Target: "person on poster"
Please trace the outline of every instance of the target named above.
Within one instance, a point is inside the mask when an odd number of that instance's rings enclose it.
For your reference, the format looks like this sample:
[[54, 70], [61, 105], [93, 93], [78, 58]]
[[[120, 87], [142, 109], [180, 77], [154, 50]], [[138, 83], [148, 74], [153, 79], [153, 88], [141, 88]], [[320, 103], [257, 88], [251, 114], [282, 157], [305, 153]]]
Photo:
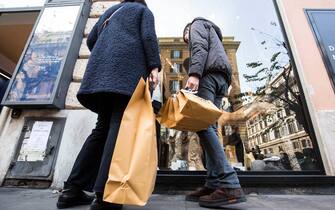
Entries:
[[[27, 51], [17, 74], [10, 93], [9, 98], [10, 101], [30, 101], [49, 100], [54, 90], [54, 86], [61, 66], [61, 64], [66, 52], [68, 40], [64, 39], [58, 40], [59, 37], [54, 35], [55, 37], [47, 42], [44, 39], [50, 36], [47, 34], [36, 34], [33, 39]], [[68, 36], [67, 34], [62, 36]]]
[[[189, 78], [186, 85], [186, 89], [196, 92], [199, 97], [211, 101], [219, 108], [221, 107], [222, 99], [227, 93], [231, 80], [231, 66], [229, 62], [222, 43], [223, 36], [219, 27], [212, 22], [203, 18], [195, 18], [192, 22], [186, 25], [183, 34], [184, 41], [189, 45], [190, 55], [189, 69], [188, 72]], [[212, 208], [220, 207], [227, 204], [245, 202], [246, 198], [240, 184], [236, 173], [229, 163], [226, 157], [218, 138], [217, 129], [217, 125], [212, 125], [206, 130], [197, 132], [204, 152], [206, 157], [207, 179], [204, 187], [196, 191], [186, 195], [186, 200], [199, 202], [200, 206]]]
[[[117, 204], [108, 203], [103, 201], [103, 194], [117, 137], [124, 111], [138, 83], [141, 78], [149, 78], [149, 82], [153, 85], [154, 90], [158, 83], [158, 73], [161, 68], [158, 41], [155, 30], [154, 17], [144, 0], [126, 0], [108, 9], [100, 18], [91, 31], [87, 39], [87, 43], [88, 47], [91, 52], [87, 67], [79, 90], [77, 96], [80, 103], [85, 107], [98, 114], [97, 124], [95, 128], [85, 142], [75, 162], [72, 170], [67, 180], [64, 184], [64, 190], [58, 199], [57, 208], [65, 208], [82, 204], [91, 204], [90, 210], [121, 210], [124, 206]], [[96, 199], [92, 202], [92, 198], [83, 191], [95, 191]]]

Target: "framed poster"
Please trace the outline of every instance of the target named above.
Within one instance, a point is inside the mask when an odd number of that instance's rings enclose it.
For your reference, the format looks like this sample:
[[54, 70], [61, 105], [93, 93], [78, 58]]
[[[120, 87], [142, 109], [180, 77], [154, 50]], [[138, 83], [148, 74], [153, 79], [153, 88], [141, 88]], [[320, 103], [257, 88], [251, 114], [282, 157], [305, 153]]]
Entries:
[[317, 42], [324, 62], [331, 80], [332, 84], [335, 92], [335, 9], [329, 10], [330, 9], [325, 10], [321, 9], [306, 9], [305, 11]]
[[34, 28], [28, 43], [21, 57], [2, 102], [3, 105], [15, 108], [64, 108], [67, 90], [72, 78], [73, 69], [78, 55], [80, 46], [83, 36], [83, 31], [88, 15], [89, 7], [88, 0], [79, 4], [51, 5], [47, 6], [42, 10], [37, 23]]

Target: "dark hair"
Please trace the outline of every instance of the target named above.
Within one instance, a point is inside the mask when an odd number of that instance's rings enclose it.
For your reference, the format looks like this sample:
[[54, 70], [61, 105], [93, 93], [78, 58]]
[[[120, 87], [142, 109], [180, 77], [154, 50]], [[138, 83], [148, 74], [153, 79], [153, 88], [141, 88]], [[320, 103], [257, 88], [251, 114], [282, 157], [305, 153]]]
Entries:
[[122, 2], [135, 2], [140, 3], [146, 6], [148, 5], [146, 4], [145, 0], [125, 0]]
[[192, 23], [188, 23], [185, 27], [183, 31], [183, 36], [184, 42], [188, 43], [187, 42], [185, 39], [186, 32], [189, 27], [190, 29], [190, 27]]

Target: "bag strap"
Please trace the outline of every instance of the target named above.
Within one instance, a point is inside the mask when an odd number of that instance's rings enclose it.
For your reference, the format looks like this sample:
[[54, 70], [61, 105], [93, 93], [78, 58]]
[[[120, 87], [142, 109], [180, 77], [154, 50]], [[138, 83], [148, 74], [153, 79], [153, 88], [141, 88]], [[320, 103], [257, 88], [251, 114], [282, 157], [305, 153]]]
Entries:
[[98, 33], [99, 36], [107, 26], [111, 18], [125, 6], [122, 6], [119, 8], [114, 12], [103, 22], [102, 27]]

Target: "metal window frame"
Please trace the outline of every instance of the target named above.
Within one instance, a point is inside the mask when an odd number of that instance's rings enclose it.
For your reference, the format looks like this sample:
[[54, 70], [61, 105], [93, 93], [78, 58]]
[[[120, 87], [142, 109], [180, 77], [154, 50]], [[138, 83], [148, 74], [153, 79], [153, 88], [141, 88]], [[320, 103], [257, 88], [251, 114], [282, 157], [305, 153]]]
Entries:
[[272, 0], [275, 8], [276, 14], [278, 18], [279, 22], [281, 28], [285, 43], [287, 44], [288, 54], [290, 58], [293, 68], [293, 74], [296, 79], [297, 85], [298, 88], [300, 93], [300, 97], [302, 98], [302, 106], [303, 112], [306, 117], [306, 121], [308, 128], [309, 132], [310, 130], [309, 136], [311, 140], [314, 151], [316, 153], [317, 161], [319, 169], [315, 174], [318, 175], [326, 175], [326, 173], [321, 155], [319, 145], [316, 136], [314, 126], [312, 122], [312, 121], [305, 94], [301, 81], [300, 76], [297, 70], [297, 66], [292, 52], [291, 44], [289, 41], [286, 29], [285, 29], [282, 17], [281, 18], [279, 7], [278, 0]]
[[0, 14], [3, 13], [10, 13], [15, 12], [13, 13], [21, 12], [38, 11], [42, 10], [42, 9], [47, 2], [51, 0], [44, 0], [44, 5], [31, 7], [14, 7], [0, 8]]
[[40, 11], [44, 8], [42, 7], [28, 7], [24, 8], [21, 7], [17, 8], [0, 8], [0, 14], [3, 13], [13, 13], [28, 12], [33, 12]]
[[[1, 104], [13, 108], [20, 108], [22, 109], [27, 108], [32, 109], [36, 108], [43, 109], [51, 108], [58, 109], [65, 109], [65, 104], [66, 96], [69, 85], [71, 81], [75, 63], [78, 57], [80, 48], [84, 35], [84, 31], [85, 27], [89, 14], [91, 4], [91, 0], [77, 0], [69, 1], [53, 2], [49, 0], [50, 3], [46, 3], [43, 8], [40, 8], [40, 13], [38, 17], [26, 44], [13, 74]], [[56, 79], [53, 91], [51, 95], [50, 100], [30, 101], [20, 102], [15, 102], [7, 101], [8, 95], [11, 89], [15, 78], [18, 72], [24, 57], [35, 33], [37, 27], [41, 19], [45, 9], [55, 7], [65, 7], [68, 6], [79, 6], [79, 10], [75, 22], [71, 37], [68, 45]], [[17, 12], [36, 11], [37, 8], [28, 8], [23, 10], [6, 10], [12, 12]], [[31, 9], [36, 9], [34, 10], [30, 10]]]
[[[313, 187], [317, 187], [317, 192], [319, 192], [318, 187], [329, 187], [335, 185], [335, 176], [330, 176], [320, 175], [312, 173], [289, 173], [291, 174], [275, 173], [270, 172], [268, 173], [264, 173], [243, 174], [237, 173], [238, 177], [243, 188], [252, 188], [253, 192], [264, 189], [275, 191], [277, 191], [272, 189], [282, 187], [283, 189], [292, 188], [296, 189], [305, 187], [309, 189]], [[198, 172], [190, 171], [182, 173], [178, 172], [168, 173], [164, 171], [158, 171], [156, 184], [155, 189], [155, 193], [170, 193], [182, 191], [186, 191], [193, 190], [205, 183], [206, 179], [206, 171]]]

